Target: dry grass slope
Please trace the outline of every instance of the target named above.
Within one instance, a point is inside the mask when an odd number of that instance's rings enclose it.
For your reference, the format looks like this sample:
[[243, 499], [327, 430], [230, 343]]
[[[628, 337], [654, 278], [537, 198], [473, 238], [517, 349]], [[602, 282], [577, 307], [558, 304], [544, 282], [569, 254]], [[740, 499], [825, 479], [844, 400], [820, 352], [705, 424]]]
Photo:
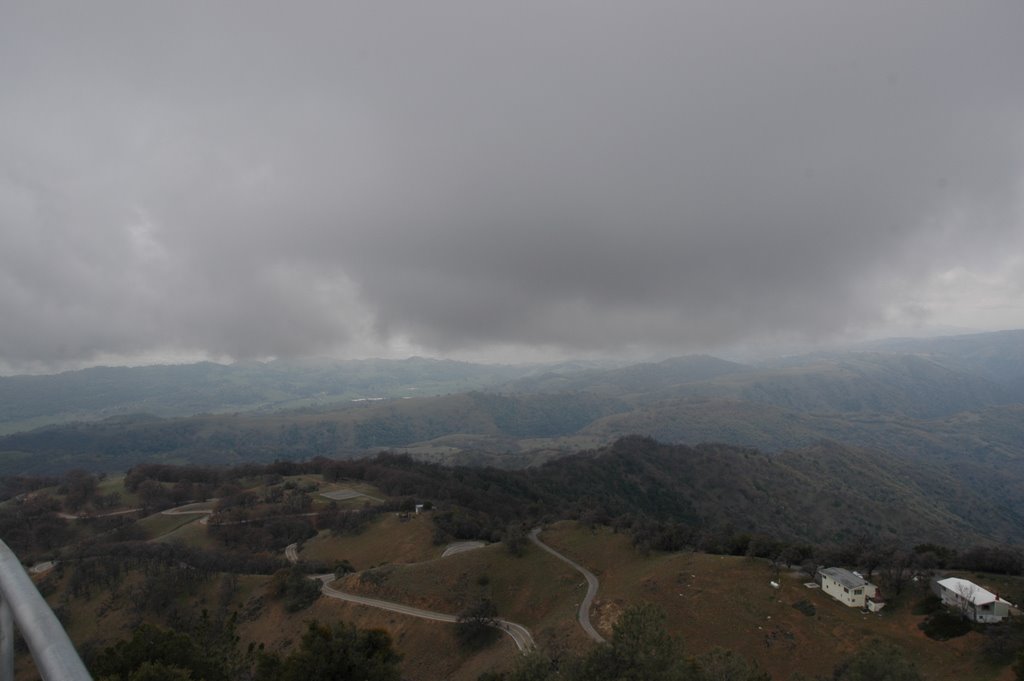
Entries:
[[[602, 582], [592, 619], [603, 633], [608, 633], [618, 614], [627, 606], [647, 600], [665, 608], [669, 629], [682, 638], [688, 651], [697, 655], [716, 646], [728, 647], [757, 662], [776, 679], [788, 679], [793, 672], [828, 676], [836, 664], [872, 637], [880, 637], [899, 645], [931, 681], [998, 680], [1007, 669], [990, 665], [982, 652], [982, 635], [975, 633], [946, 642], [932, 641], [916, 628], [923, 617], [911, 614], [912, 603], [925, 594], [908, 595], [901, 604], [873, 616], [845, 607], [818, 591], [803, 587], [806, 576], [782, 573], [780, 589], [770, 587], [771, 569], [765, 560], [693, 553], [654, 553], [645, 557], [634, 552], [625, 536], [612, 534], [606, 527], [592, 532], [572, 522], [562, 522], [545, 531], [544, 541], [581, 561], [596, 573]], [[803, 599], [815, 606], [816, 614], [808, 617], [792, 606]]]

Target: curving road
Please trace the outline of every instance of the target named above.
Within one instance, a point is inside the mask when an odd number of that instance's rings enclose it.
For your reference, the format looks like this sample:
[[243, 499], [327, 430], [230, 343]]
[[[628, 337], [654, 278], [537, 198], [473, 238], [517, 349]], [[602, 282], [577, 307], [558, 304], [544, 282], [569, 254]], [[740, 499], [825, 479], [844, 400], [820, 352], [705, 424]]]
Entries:
[[290, 563], [294, 564], [298, 563], [299, 558], [297, 550], [298, 544], [293, 542], [284, 549], [285, 557]]
[[486, 543], [482, 541], [464, 541], [449, 544], [443, 552], [441, 557], [446, 557], [486, 546]]
[[207, 502], [193, 502], [181, 506], [159, 511], [163, 515], [210, 515], [214, 513], [213, 508], [193, 508]]
[[70, 514], [62, 512], [57, 513], [58, 517], [65, 519], [72, 520], [89, 519], [107, 517], [128, 514], [143, 510], [140, 508], [131, 508], [103, 513], [81, 514]]
[[215, 511], [211, 508], [198, 509], [193, 507], [216, 500], [212, 499], [207, 502], [193, 502], [177, 507], [164, 510], [160, 512], [163, 515], [177, 516], [180, 515], [199, 515], [204, 516], [199, 519], [199, 524], [208, 526], [210, 518]]
[[[349, 602], [390, 611], [406, 615], [434, 621], [453, 623], [458, 623], [458, 616], [450, 614], [425, 610], [393, 602], [351, 594], [335, 589], [327, 584], [335, 578], [332, 574], [315, 576], [322, 582], [322, 593], [329, 597]], [[525, 653], [533, 649], [535, 644], [531, 634], [527, 628], [519, 624], [501, 619], [496, 619], [494, 626], [511, 637], [519, 650]]]
[[588, 570], [574, 561], [542, 542], [539, 538], [539, 534], [542, 528], [536, 527], [529, 534], [529, 539], [535, 544], [557, 558], [567, 563], [584, 576], [588, 585], [587, 592], [579, 607], [578, 620], [585, 633], [598, 643], [604, 643], [605, 639], [596, 630], [591, 623], [589, 612], [599, 587], [598, 578]]

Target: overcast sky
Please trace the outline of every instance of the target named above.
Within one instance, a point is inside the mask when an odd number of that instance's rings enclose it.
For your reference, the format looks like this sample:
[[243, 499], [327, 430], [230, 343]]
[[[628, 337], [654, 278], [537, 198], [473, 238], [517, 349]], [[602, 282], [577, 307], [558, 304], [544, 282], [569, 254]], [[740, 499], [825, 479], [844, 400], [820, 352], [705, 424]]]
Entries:
[[772, 0], [685, 2], [512, 1], [308, 2], [57, 2], [0, 0], [0, 370], [17, 371], [164, 358], [256, 358], [327, 354], [350, 357], [422, 354], [489, 359], [683, 352], [787, 341], [808, 343], [942, 326], [988, 329], [1024, 327], [1024, 5], [1020, 0]]

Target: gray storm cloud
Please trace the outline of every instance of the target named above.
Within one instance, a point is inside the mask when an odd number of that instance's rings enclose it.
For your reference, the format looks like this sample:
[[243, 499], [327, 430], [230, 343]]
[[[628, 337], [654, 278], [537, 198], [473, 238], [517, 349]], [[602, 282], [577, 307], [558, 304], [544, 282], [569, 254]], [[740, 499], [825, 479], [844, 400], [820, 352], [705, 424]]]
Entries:
[[681, 350], [776, 336], [829, 337], [867, 326], [921, 319], [956, 324], [975, 304], [1001, 310], [991, 323], [1021, 325], [1024, 175], [1024, 5], [1016, 1], [787, 2], [625, 3], [563, 2], [463, 3], [4, 3], [0, 46], [0, 364], [46, 365], [165, 350], [242, 357], [332, 352], [371, 354], [396, 342], [445, 353], [496, 346], [613, 352], [629, 346]]

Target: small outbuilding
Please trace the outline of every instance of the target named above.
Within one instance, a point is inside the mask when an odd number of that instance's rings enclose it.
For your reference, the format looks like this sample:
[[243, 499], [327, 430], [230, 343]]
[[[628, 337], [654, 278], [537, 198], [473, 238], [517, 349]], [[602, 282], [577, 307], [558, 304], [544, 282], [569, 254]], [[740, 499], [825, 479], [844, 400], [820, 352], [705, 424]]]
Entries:
[[984, 588], [968, 580], [955, 577], [950, 577], [934, 582], [933, 587], [945, 605], [961, 613], [971, 620], [978, 623], [997, 623], [1009, 616], [1012, 604]]
[[843, 568], [833, 567], [829, 568], [819, 568], [816, 577], [823, 591], [846, 606], [864, 608], [872, 612], [876, 612], [882, 609], [885, 604], [881, 597], [877, 587], [866, 580], [860, 575]]

